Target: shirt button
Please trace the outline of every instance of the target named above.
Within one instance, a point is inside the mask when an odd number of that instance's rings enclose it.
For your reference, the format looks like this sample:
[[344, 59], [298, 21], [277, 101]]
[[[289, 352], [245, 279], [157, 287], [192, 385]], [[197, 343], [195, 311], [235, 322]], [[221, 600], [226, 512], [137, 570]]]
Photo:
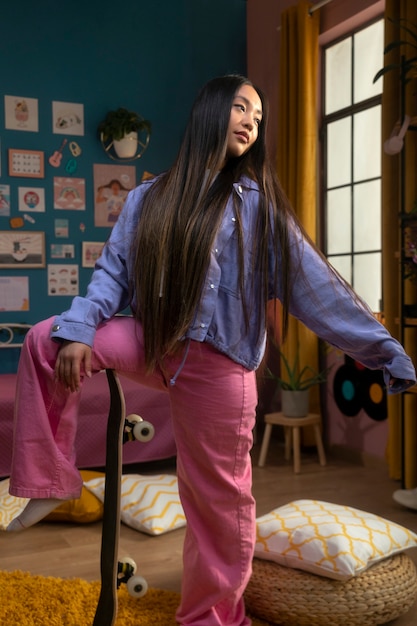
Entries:
[[213, 290], [215, 286], [212, 282], [210, 285], [211, 290], [212, 288]]
[[236, 222], [236, 218], [234, 217], [232, 217], [232, 222]]
[[52, 330], [54, 332], [58, 331], [60, 328], [61, 327], [57, 324], [55, 325], [53, 325]]
[[205, 328], [206, 326], [206, 324], [202, 323], [200, 325], [201, 328]]
[[242, 193], [243, 189], [242, 191], [242, 186], [240, 185], [239, 184], [238, 189], [239, 193]]

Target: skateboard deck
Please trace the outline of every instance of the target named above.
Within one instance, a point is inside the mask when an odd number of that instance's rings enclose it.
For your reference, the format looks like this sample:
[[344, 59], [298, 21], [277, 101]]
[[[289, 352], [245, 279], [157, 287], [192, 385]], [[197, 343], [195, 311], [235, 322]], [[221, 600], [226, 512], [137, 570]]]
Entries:
[[110, 391], [110, 406], [108, 418], [106, 441], [106, 468], [105, 491], [103, 507], [102, 537], [101, 550], [101, 588], [93, 626], [113, 626], [115, 622], [117, 613], [117, 589], [118, 553], [120, 522], [120, 500], [122, 465], [122, 451], [125, 414], [125, 398], [117, 374], [114, 370], [107, 369], [106, 373]]
[[122, 465], [122, 447], [125, 442], [135, 440], [146, 442], [151, 440], [154, 435], [154, 429], [152, 425], [136, 414], [126, 415], [124, 394], [116, 370], [106, 369], [110, 393], [110, 401], [106, 437], [106, 474], [104, 494], [100, 569], [101, 575], [101, 589], [94, 619], [93, 626], [113, 626], [116, 620], [117, 612], [117, 589], [123, 583], [127, 584], [128, 592], [132, 597], [139, 598], [146, 594], [148, 587], [146, 580], [140, 576], [136, 576], [136, 563], [126, 556], [122, 561], [118, 561], [118, 551], [120, 527], [120, 508]]

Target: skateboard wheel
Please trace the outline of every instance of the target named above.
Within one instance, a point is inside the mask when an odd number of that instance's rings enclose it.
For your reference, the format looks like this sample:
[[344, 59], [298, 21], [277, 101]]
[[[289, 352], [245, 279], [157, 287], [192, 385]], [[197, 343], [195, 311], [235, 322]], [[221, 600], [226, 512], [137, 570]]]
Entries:
[[155, 432], [154, 426], [149, 422], [143, 420], [140, 416], [135, 414], [131, 414], [125, 420], [127, 427], [125, 431], [129, 440], [136, 439], [134, 440], [145, 442], [152, 440], [154, 436]]
[[143, 577], [139, 576], [132, 576], [127, 582], [127, 586], [128, 592], [131, 597], [138, 598], [142, 597], [146, 594], [148, 590], [148, 586], [147, 582]]
[[145, 421], [141, 421], [136, 423], [133, 428], [133, 434], [135, 439], [143, 442], [147, 442], [153, 439], [155, 432], [154, 426], [149, 422]]

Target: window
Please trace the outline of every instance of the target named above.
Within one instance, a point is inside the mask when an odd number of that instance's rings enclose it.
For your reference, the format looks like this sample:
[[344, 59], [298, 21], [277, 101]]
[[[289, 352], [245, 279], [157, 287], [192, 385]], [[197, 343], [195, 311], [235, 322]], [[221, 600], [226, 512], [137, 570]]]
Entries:
[[323, 234], [324, 252], [331, 263], [375, 312], [380, 311], [382, 298], [381, 241], [381, 106], [382, 80], [373, 83], [373, 77], [383, 65], [384, 25], [381, 19], [325, 47], [323, 51], [323, 145]]

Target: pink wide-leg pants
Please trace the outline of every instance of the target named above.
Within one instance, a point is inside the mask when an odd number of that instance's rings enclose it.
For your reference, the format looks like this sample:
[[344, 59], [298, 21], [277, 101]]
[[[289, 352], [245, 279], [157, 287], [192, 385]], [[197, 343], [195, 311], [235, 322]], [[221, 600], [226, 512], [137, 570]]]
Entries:
[[[143, 384], [166, 390], [170, 397], [173, 425], [177, 448], [177, 470], [180, 495], [187, 521], [183, 555], [184, 566], [181, 601], [177, 614], [178, 624], [190, 626], [248, 626], [251, 622], [245, 615], [243, 593], [250, 576], [255, 536], [255, 505], [251, 490], [252, 481], [250, 452], [257, 399], [255, 375], [205, 343], [191, 341], [185, 363], [172, 387], [168, 382], [179, 371], [182, 357], [171, 358], [165, 363], [166, 377], [159, 371], [145, 376], [142, 328], [132, 317], [116, 317], [98, 327], [92, 353], [93, 374], [108, 367]], [[34, 325], [27, 335], [20, 359], [18, 371], [13, 458], [10, 486], [11, 493], [20, 497], [69, 499], [80, 496], [82, 481], [75, 464], [74, 444], [80, 393], [71, 393], [54, 381], [54, 366], [59, 344], [49, 339], [53, 318]]]

